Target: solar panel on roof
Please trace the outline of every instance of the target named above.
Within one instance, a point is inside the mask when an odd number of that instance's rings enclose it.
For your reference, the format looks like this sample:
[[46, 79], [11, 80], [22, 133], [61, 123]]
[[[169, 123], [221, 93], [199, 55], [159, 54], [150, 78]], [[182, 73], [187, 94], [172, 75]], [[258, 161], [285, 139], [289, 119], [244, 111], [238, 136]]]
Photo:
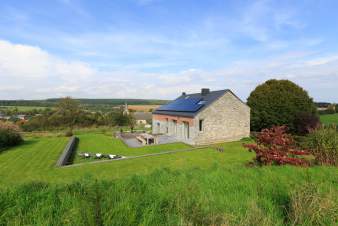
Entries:
[[190, 112], [195, 112], [199, 110], [203, 105], [204, 104], [198, 104], [202, 98], [190, 98], [186, 99], [184, 98], [180, 98], [166, 105], [164, 105], [158, 108], [157, 110], [162, 111], [171, 111]]

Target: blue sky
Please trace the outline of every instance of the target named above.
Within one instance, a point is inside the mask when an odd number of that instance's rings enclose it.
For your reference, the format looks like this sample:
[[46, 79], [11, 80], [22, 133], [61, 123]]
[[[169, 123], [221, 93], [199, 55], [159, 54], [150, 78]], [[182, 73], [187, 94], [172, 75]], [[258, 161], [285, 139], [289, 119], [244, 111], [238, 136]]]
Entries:
[[257, 85], [270, 78], [289, 79], [304, 87], [316, 101], [338, 102], [338, 28], [337, 1], [261, 1], [137, 0], [107, 0], [87, 1], [83, 0], [29, 1], [2, 0], [0, 4], [0, 99], [36, 99], [65, 96], [96, 98], [151, 98], [166, 99], [174, 98], [183, 91], [190, 92], [197, 92], [203, 87], [214, 89], [230, 88], [244, 100]]

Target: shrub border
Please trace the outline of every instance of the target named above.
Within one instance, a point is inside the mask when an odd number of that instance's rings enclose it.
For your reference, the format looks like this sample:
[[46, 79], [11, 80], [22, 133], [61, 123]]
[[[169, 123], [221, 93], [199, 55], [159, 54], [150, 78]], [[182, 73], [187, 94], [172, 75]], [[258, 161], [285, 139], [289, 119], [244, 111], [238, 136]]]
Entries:
[[74, 136], [72, 137], [71, 137], [63, 152], [59, 158], [56, 164], [57, 167], [61, 167], [65, 165], [67, 165], [68, 162], [76, 148], [77, 144], [79, 140], [79, 138], [75, 136]]

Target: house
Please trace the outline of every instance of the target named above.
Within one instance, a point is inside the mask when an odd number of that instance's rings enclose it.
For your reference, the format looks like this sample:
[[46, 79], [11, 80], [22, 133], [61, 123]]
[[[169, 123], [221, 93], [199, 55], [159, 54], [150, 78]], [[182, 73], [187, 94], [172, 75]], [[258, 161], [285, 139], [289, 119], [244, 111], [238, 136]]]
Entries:
[[27, 120], [27, 116], [22, 114], [18, 114], [20, 115], [16, 115], [16, 118], [20, 120]]
[[229, 89], [216, 91], [211, 91], [208, 89], [202, 89], [200, 93], [188, 94], [184, 93], [179, 97], [173, 101], [156, 109], [153, 113], [153, 118], [152, 122], [153, 128], [153, 134], [164, 134], [172, 136], [178, 140], [193, 145], [198, 145], [237, 140], [250, 136], [250, 108], [242, 101]]
[[12, 117], [9, 116], [6, 116], [4, 113], [0, 112], [0, 120], [8, 120]]
[[318, 111], [330, 111], [334, 112], [338, 109], [335, 108], [337, 108], [337, 104], [333, 103], [323, 102], [316, 102], [315, 104], [317, 108]]
[[147, 122], [151, 122], [152, 118], [152, 113], [150, 112], [135, 112], [132, 114], [135, 119], [137, 125], [145, 125], [149, 123]]

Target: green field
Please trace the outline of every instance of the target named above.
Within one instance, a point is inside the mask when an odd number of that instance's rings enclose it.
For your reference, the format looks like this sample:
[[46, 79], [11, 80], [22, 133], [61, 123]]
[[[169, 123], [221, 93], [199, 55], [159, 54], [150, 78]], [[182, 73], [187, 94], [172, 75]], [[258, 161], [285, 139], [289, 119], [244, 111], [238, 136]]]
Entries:
[[[288, 166], [252, 167], [245, 166], [254, 156], [242, 147], [242, 142], [233, 142], [222, 144], [225, 152], [221, 153], [209, 148], [193, 151], [135, 159], [78, 165], [72, 167], [56, 168], [55, 164], [67, 141], [65, 137], [28, 137], [23, 145], [0, 153], [0, 225], [280, 225], [298, 223], [294, 225], [332, 225], [337, 221], [338, 193], [338, 176], [337, 169], [333, 167], [323, 167], [300, 168]], [[80, 138], [79, 150], [85, 149], [92, 152], [117, 152], [127, 156], [187, 148], [183, 143], [132, 149], [127, 147], [120, 141], [99, 133], [78, 134]], [[318, 205], [320, 209], [306, 210], [296, 219], [289, 215], [293, 213], [292, 204], [298, 200], [299, 209]], [[305, 190], [306, 198], [298, 199], [304, 187], [309, 187], [311, 192]], [[74, 161], [84, 161], [79, 159]]]
[[334, 124], [338, 125], [338, 113], [334, 114], [329, 114], [321, 115], [320, 118], [321, 122], [327, 125]]
[[32, 106], [1, 106], [0, 104], [0, 110], [3, 109], [8, 110], [12, 110], [16, 109], [20, 112], [24, 112], [31, 111], [36, 109], [37, 110], [43, 110], [47, 108], [48, 107]]
[[[131, 148], [125, 145], [121, 140], [117, 139], [112, 139], [111, 136], [106, 135], [98, 133], [94, 134], [82, 134], [78, 135], [79, 139], [79, 144], [77, 149], [77, 153], [83, 152], [108, 154], [116, 154], [124, 156], [134, 156], [160, 152], [164, 151], [168, 151], [180, 149], [184, 149], [191, 148], [191, 146], [182, 143], [178, 143], [161, 145], [157, 145], [145, 147], [135, 148]], [[76, 154], [75, 156], [74, 163], [84, 162], [92, 160], [84, 159]]]
[[[119, 178], [136, 174], [142, 174], [151, 172], [155, 169], [166, 167], [173, 169], [180, 169], [196, 167], [209, 167], [215, 163], [222, 163], [230, 161], [234, 158], [245, 160], [251, 159], [251, 154], [243, 151], [239, 142], [224, 144], [233, 154], [230, 158], [221, 158], [225, 155], [219, 153], [212, 149], [204, 149], [188, 153], [188, 152], [137, 159], [84, 165], [66, 168], [55, 168], [55, 164], [58, 158], [67, 142], [67, 139], [63, 137], [28, 137], [23, 145], [5, 151], [0, 154], [0, 177], [2, 180], [1, 185], [6, 186], [25, 182], [40, 181], [58, 183], [71, 182], [85, 176], [89, 176], [99, 179], [101, 178], [106, 179]], [[79, 134], [80, 141], [78, 150], [86, 150], [92, 152], [99, 152], [106, 153], [121, 154], [126, 156], [150, 153], [187, 148], [188, 146], [181, 143], [153, 146], [145, 148], [127, 148], [120, 140], [114, 139], [109, 136], [102, 134], [90, 133], [92, 134]], [[74, 162], [81, 162], [88, 161], [76, 157]]]

